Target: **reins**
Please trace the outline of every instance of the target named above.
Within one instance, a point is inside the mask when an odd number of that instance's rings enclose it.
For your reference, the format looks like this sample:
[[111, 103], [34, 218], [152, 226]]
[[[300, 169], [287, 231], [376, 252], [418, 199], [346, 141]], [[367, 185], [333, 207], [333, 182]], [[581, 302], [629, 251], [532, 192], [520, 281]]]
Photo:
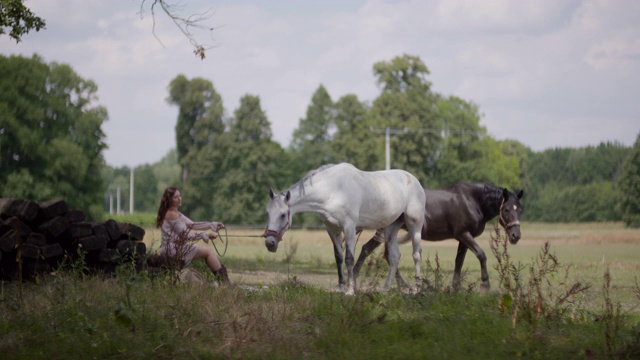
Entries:
[[[260, 238], [265, 236], [263, 235], [251, 235], [247, 234], [247, 235], [234, 234], [228, 235], [226, 227], [215, 231], [217, 232], [217, 237], [224, 245], [224, 249], [222, 253], [218, 250], [218, 248], [215, 243], [215, 239], [210, 241], [212, 244], [216, 252], [220, 257], [224, 257], [227, 251], [228, 245], [228, 238]], [[224, 234], [220, 233], [224, 230]]]

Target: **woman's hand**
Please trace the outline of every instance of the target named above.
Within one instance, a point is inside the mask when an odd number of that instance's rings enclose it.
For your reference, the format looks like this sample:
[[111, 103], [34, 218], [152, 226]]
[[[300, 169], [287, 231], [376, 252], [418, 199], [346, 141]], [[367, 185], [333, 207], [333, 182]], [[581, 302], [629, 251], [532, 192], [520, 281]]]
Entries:
[[221, 229], [225, 228], [224, 224], [220, 222], [212, 222], [212, 230], [217, 231], [221, 230]]
[[209, 240], [213, 240], [217, 238], [217, 234], [212, 232], [213, 233], [209, 233], [208, 236]]

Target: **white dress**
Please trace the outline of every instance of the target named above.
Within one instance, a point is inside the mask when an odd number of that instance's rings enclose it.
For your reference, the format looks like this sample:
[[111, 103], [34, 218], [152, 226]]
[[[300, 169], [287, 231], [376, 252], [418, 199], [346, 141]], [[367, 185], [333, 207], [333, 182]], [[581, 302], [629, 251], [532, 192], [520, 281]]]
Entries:
[[185, 261], [185, 265], [190, 263], [196, 254], [197, 249], [192, 242], [198, 240], [208, 241], [209, 237], [207, 233], [201, 232], [194, 232], [191, 230], [214, 230], [218, 227], [216, 222], [194, 222], [180, 212], [178, 219], [172, 220], [163, 220], [161, 231], [161, 245], [159, 249], [159, 254], [170, 257], [177, 257]]

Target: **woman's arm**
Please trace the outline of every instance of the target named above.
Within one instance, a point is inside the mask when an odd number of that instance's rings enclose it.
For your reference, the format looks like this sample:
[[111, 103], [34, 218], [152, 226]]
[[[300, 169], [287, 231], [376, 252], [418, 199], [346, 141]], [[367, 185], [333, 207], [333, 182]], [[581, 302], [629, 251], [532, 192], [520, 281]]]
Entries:
[[217, 222], [195, 222], [190, 219], [183, 214], [181, 214], [181, 216], [184, 220], [185, 223], [189, 229], [198, 230], [211, 230], [209, 229], [216, 231], [224, 227], [223, 223]]
[[[205, 233], [196, 233], [191, 231], [193, 228], [189, 225], [194, 223], [185, 216], [181, 214], [177, 221], [166, 221], [163, 225], [162, 230], [174, 236], [181, 237], [185, 237], [189, 241], [200, 240], [204, 240], [205, 242], [209, 240], [209, 234]], [[165, 230], [165, 223], [167, 227]]]

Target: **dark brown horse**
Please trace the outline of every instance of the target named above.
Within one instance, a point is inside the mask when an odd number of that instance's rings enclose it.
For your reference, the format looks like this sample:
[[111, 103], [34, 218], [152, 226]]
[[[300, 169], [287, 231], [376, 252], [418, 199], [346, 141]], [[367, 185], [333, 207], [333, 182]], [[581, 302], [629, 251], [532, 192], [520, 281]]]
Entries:
[[[506, 231], [511, 244], [516, 244], [521, 236], [519, 218], [522, 209], [520, 201], [523, 195], [522, 190], [515, 194], [506, 189], [483, 183], [458, 183], [448, 188], [440, 190], [433, 190], [425, 189], [426, 200], [425, 209], [425, 221], [422, 231], [422, 240], [437, 241], [448, 239], [455, 239], [459, 241], [456, 259], [453, 283], [454, 287], [459, 287], [461, 271], [467, 250], [470, 249], [480, 261], [481, 271], [482, 289], [490, 289], [490, 284], [486, 264], [486, 255], [474, 238], [482, 234], [485, 228], [486, 223], [497, 216], [500, 224]], [[353, 272], [357, 274], [365, 260], [381, 243], [382, 235], [379, 229], [371, 240], [363, 245], [361, 252]], [[399, 243], [405, 243], [406, 239], [399, 239]], [[400, 272], [396, 276], [401, 279]]]

